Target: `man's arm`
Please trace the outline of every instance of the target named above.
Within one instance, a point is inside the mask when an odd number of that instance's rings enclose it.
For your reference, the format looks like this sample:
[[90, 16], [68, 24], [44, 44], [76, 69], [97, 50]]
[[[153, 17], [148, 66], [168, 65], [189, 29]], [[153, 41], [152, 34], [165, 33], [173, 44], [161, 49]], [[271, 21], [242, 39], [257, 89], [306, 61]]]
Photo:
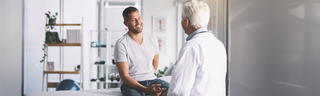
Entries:
[[159, 53], [155, 55], [153, 61], [153, 66], [155, 71], [153, 72], [156, 72], [158, 66], [159, 58]]
[[163, 91], [167, 89], [163, 89], [159, 88], [161, 85], [162, 84], [153, 84], [152, 86], [148, 87], [148, 88], [138, 83], [137, 81], [130, 77], [129, 72], [129, 67], [128, 62], [116, 62], [116, 65], [121, 79], [124, 84], [130, 87], [143, 92], [154, 95], [157, 94], [161, 93]]

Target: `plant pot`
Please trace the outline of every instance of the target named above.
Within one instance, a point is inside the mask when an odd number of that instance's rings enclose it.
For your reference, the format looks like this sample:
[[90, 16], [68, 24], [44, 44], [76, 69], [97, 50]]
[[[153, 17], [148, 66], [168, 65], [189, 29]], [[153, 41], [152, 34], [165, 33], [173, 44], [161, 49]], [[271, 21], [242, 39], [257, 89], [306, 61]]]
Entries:
[[61, 41], [60, 40], [57, 32], [52, 32], [48, 31], [46, 32], [45, 43], [60, 43]]
[[54, 33], [52, 32], [48, 32], [50, 31], [46, 32], [45, 43], [54, 43], [55, 39]]
[[49, 21], [49, 25], [55, 25], [56, 23], [56, 18], [52, 19], [54, 18], [50, 18]]

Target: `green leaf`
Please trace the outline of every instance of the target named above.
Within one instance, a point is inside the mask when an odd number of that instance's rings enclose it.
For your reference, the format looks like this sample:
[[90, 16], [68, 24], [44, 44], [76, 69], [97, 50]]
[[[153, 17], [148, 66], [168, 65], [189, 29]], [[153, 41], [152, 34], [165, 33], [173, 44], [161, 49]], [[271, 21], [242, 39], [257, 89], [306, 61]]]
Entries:
[[45, 17], [50, 18], [50, 15], [46, 13], [44, 14], [47, 16]]
[[159, 74], [164, 74], [164, 72], [163, 71], [159, 71]]
[[48, 12], [50, 14], [51, 14], [49, 10]]
[[168, 69], [167, 65], [164, 69], [164, 72]]
[[58, 12], [56, 12], [56, 17], [58, 14]]

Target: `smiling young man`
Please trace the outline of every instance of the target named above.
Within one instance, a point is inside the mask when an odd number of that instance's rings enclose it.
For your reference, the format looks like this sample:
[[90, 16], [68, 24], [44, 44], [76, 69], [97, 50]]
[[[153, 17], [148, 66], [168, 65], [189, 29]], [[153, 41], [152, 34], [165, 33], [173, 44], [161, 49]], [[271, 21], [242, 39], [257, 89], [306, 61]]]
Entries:
[[158, 43], [156, 39], [153, 35], [146, 33], [142, 33], [143, 26], [143, 22], [139, 12], [135, 7], [129, 7], [124, 10], [122, 14], [124, 19], [124, 24], [128, 27], [129, 31], [125, 34], [117, 41], [115, 45], [114, 56], [116, 64], [121, 80], [122, 84], [120, 88], [123, 95], [126, 96], [144, 96], [147, 94], [159, 96], [163, 92], [169, 88], [169, 83], [165, 81], [156, 78], [154, 73], [158, 66], [159, 52], [159, 48]]

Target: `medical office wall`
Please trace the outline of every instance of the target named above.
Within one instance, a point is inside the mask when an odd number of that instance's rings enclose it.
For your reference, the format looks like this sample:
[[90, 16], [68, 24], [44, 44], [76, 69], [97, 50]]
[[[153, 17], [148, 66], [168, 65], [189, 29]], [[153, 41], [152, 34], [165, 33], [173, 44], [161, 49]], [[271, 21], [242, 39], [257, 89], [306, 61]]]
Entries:
[[[180, 21], [177, 21], [177, 17], [181, 17], [182, 16], [177, 16], [177, 12], [174, 0], [142, 0], [142, 15], [144, 23], [143, 32], [149, 33], [154, 35], [155, 36], [162, 36], [166, 37], [166, 53], [164, 54], [159, 54], [159, 62], [158, 69], [163, 70], [165, 66], [169, 66], [170, 64], [170, 62], [175, 62], [177, 53], [176, 46], [177, 42], [176, 38], [177, 32], [177, 28], [181, 28], [181, 26], [177, 26], [177, 23], [181, 24], [180, 23]], [[164, 34], [154, 34], [153, 29], [153, 16], [165, 16], [166, 18], [166, 33]]]
[[1, 23], [0, 24], [0, 45], [1, 43], [0, 52], [0, 96], [21, 96], [22, 94], [23, 78], [22, 80], [23, 74], [22, 75], [23, 59], [23, 7], [23, 1], [25, 0], [0, 0], [0, 14], [1, 12], [0, 19]]

